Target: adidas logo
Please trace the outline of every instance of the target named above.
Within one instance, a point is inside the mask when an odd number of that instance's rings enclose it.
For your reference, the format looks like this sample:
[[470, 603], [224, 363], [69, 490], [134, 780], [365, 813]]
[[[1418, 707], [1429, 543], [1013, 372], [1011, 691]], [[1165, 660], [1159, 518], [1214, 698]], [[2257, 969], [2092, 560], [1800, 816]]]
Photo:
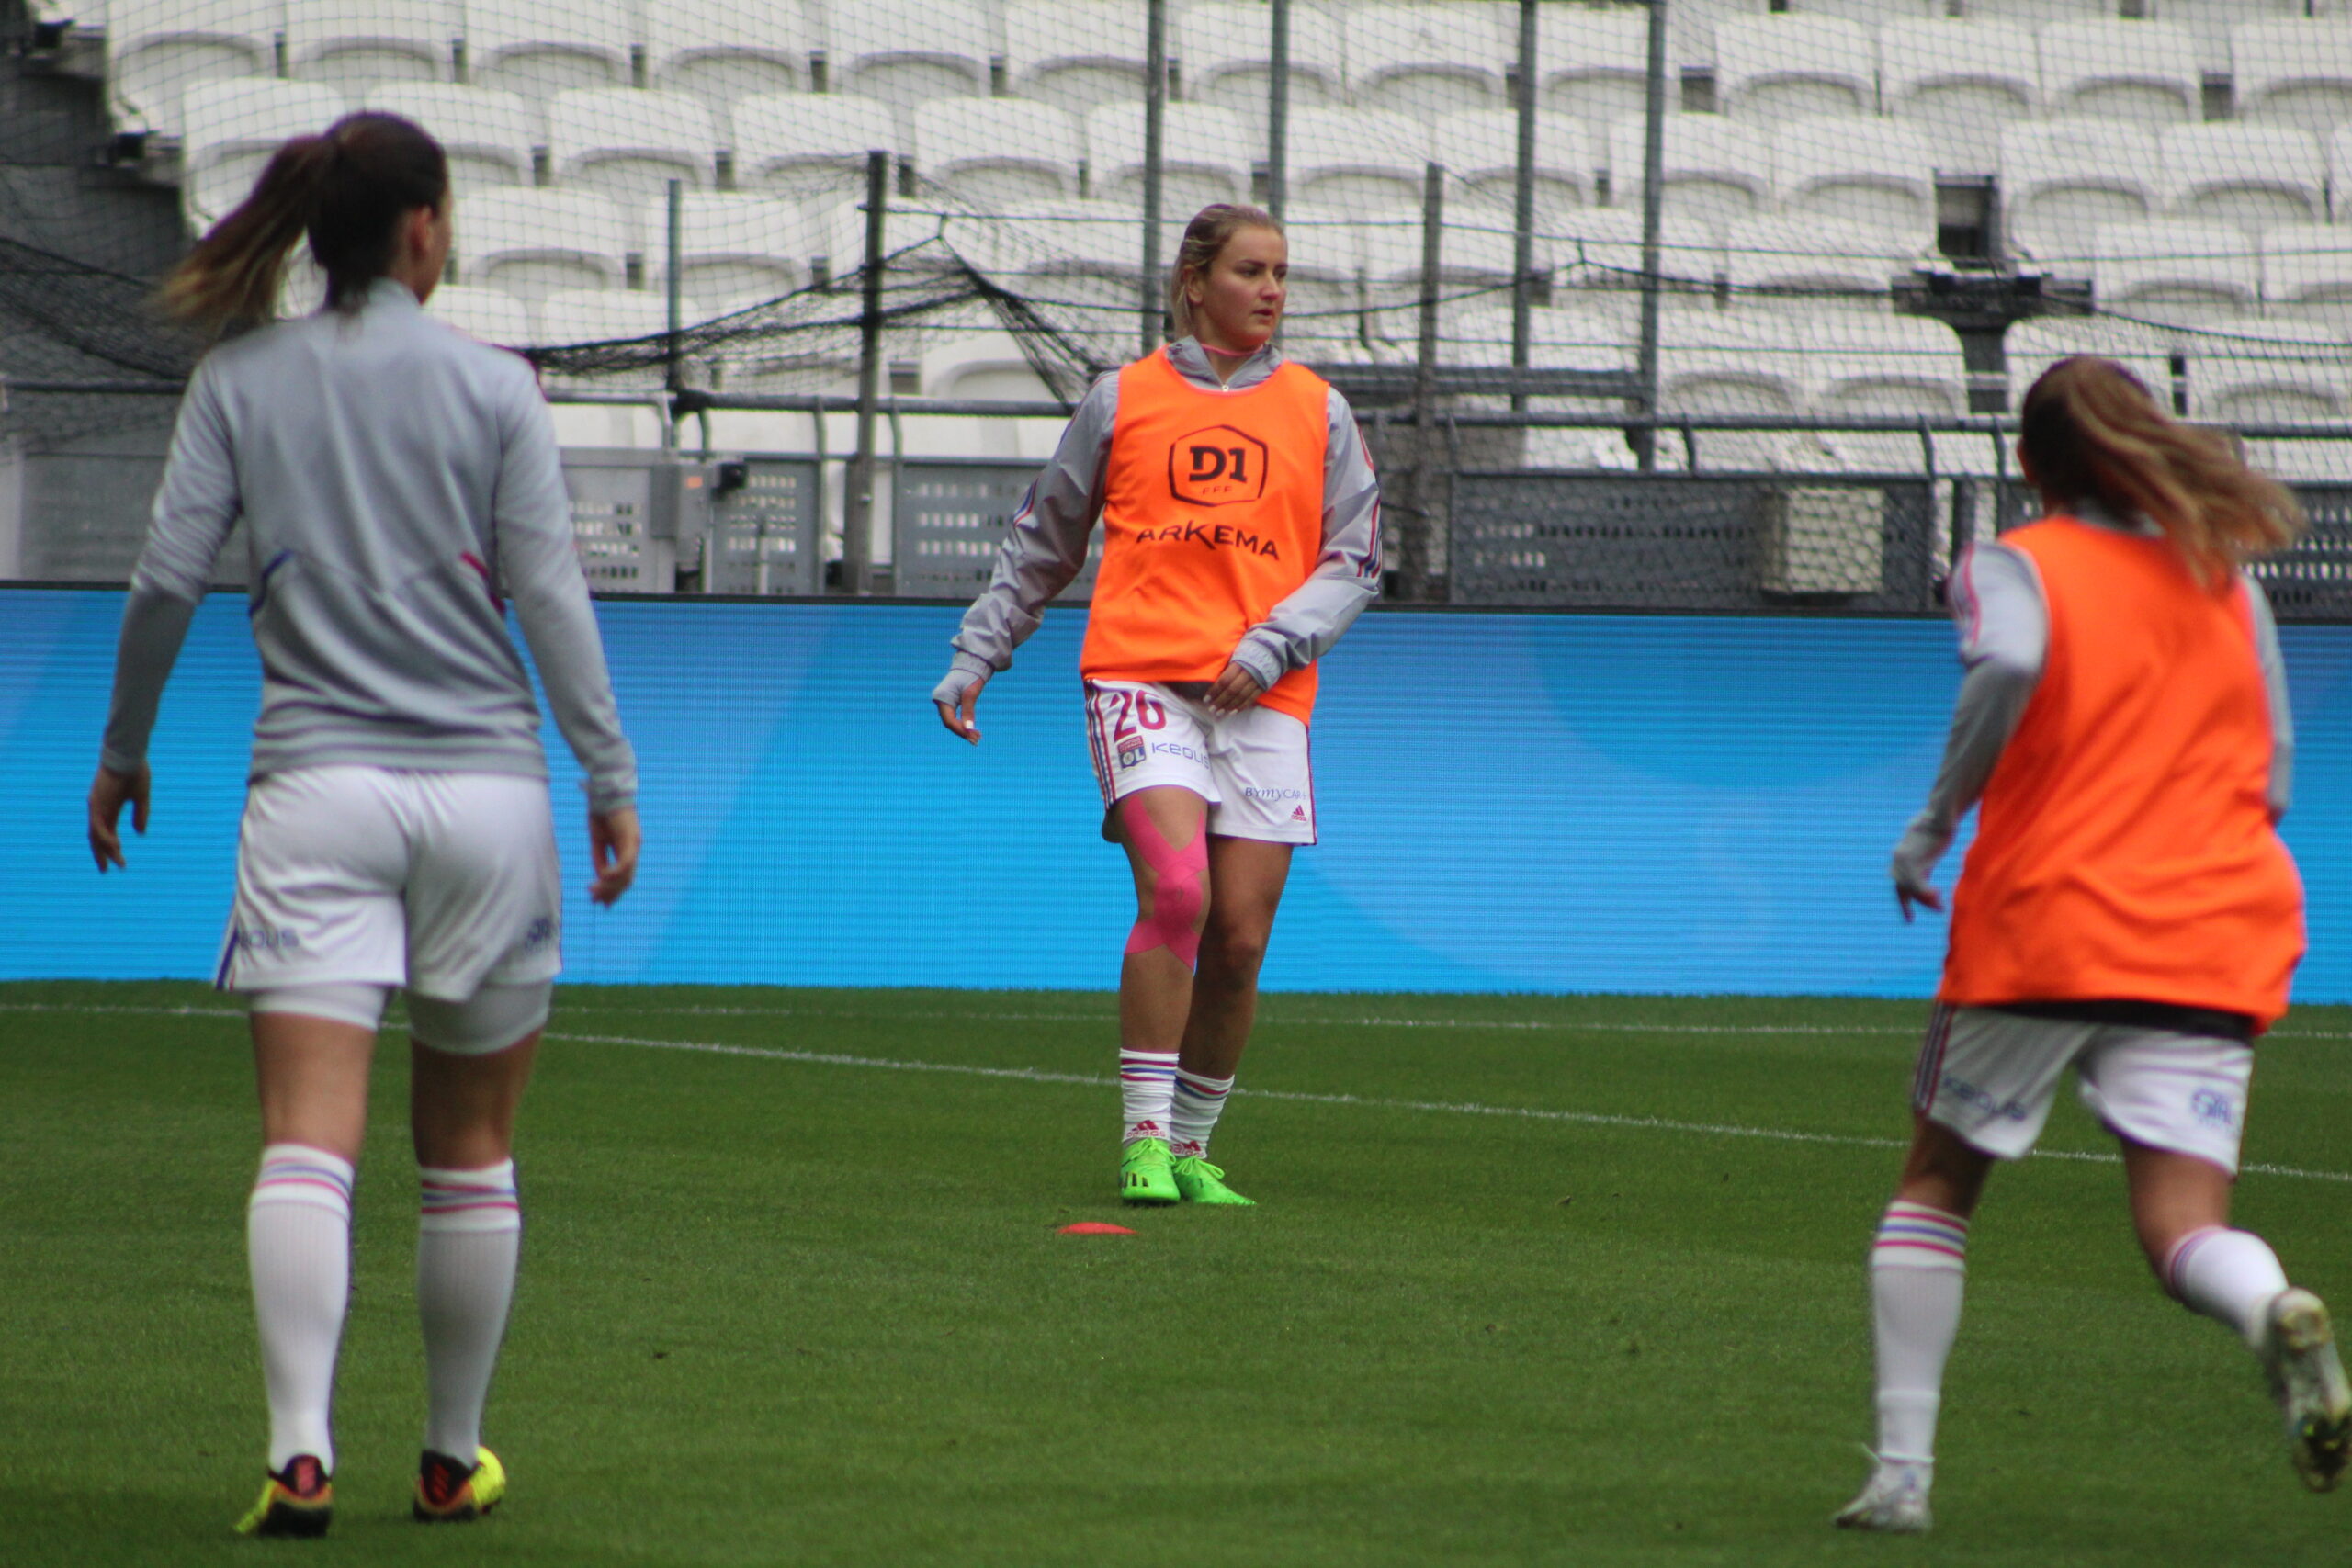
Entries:
[[1164, 1135], [1164, 1131], [1156, 1122], [1146, 1120], [1134, 1124], [1131, 1130], [1133, 1134], [1138, 1136], [1160, 1137]]
[[1292, 815], [1292, 820], [1305, 822], [1307, 818], [1307, 815], [1303, 806], [1295, 806]]

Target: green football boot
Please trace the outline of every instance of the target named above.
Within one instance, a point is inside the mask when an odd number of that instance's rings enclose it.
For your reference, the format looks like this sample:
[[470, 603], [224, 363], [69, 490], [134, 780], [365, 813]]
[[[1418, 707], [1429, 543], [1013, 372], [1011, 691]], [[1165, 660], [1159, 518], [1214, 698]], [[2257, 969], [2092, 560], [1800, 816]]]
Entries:
[[1169, 1144], [1162, 1138], [1143, 1137], [1125, 1144], [1120, 1162], [1120, 1199], [1128, 1205], [1172, 1205], [1180, 1201], [1180, 1187], [1171, 1168]]
[[1253, 1201], [1235, 1191], [1223, 1182], [1224, 1171], [1200, 1156], [1192, 1156], [1172, 1161], [1173, 1188], [1184, 1202], [1214, 1205], [1255, 1206]]

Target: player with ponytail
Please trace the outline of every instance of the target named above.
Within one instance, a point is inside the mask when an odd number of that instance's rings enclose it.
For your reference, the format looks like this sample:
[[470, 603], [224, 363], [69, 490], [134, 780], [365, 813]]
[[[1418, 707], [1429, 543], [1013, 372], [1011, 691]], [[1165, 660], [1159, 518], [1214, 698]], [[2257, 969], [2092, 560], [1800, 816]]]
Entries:
[[[217, 983], [248, 998], [262, 1116], [261, 1166], [247, 1205], [248, 1247], [270, 1417], [266, 1486], [238, 1529], [261, 1536], [322, 1535], [333, 1517], [331, 1397], [349, 1285], [351, 1202], [376, 1032], [392, 988], [405, 987], [412, 1051], [412, 1129], [421, 1183], [417, 1283], [430, 1402], [413, 1511], [426, 1521], [471, 1520], [501, 1500], [506, 1479], [478, 1430], [514, 1288], [522, 1215], [511, 1156], [514, 1122], [560, 968], [560, 886], [537, 705], [503, 616], [512, 602], [560, 728], [587, 780], [594, 899], [610, 904], [630, 885], [638, 850], [634, 756], [619, 725], [571, 526], [552, 428], [529, 367], [424, 314], [453, 242], [443, 150], [416, 125], [386, 114], [356, 114], [276, 152], [248, 199], [201, 239], [162, 287], [166, 310], [219, 335], [188, 386], [123, 618], [111, 709], [88, 805], [87, 839], [100, 872], [124, 865], [120, 814], [144, 833], [151, 790], [146, 750], [164, 687], [233, 524], [245, 524], [250, 625], [264, 672], [231, 917]], [[327, 281], [327, 309], [302, 320], [275, 321], [288, 254], [305, 241]]]
[[1957, 566], [1950, 592], [1966, 670], [1939, 778], [1892, 860], [1898, 908], [1944, 908], [1929, 876], [1969, 807], [1979, 809], [1977, 833], [1953, 892], [1944, 976], [1914, 1083], [1915, 1139], [1870, 1262], [1877, 1340], [1878, 1468], [1838, 1524], [1908, 1533], [1926, 1529], [1943, 1366], [1958, 1328], [1969, 1224], [1993, 1163], [2029, 1153], [2069, 1066], [2085, 1103], [2120, 1142], [2137, 1238], [2162, 1285], [2186, 1306], [2233, 1328], [2262, 1364], [2281, 1404], [2294, 1467], [2313, 1490], [2332, 1487], [2352, 1456], [2352, 1403], [2323, 1303], [2290, 1281], [2264, 1240], [2228, 1223], [2256, 1038], [2282, 1014], [2304, 942], [2301, 885], [2275, 826], [2290, 803], [2293, 734], [2277, 634], [2266, 599], [2245, 563], [2295, 539], [2303, 519], [2290, 492], [2243, 465], [2222, 435], [2181, 425], [2122, 367], [2100, 358], [2063, 359], [2031, 387], [2021, 408], [2020, 468], [2045, 505], [2041, 519], [1970, 551]]
[[1121, 1199], [1131, 1203], [1247, 1203], [1205, 1156], [1254, 1021], [1259, 971], [1295, 845], [1315, 842], [1317, 819], [1307, 739], [1319, 660], [1377, 592], [1381, 559], [1377, 481], [1345, 399], [1274, 347], [1289, 267], [1286, 238], [1275, 219], [1253, 207], [1205, 208], [1188, 224], [1169, 284], [1171, 343], [1095, 383], [1012, 522], [990, 583], [962, 621], [950, 670], [932, 696], [949, 731], [977, 743], [976, 699], [1083, 565], [1098, 515], [1105, 539], [1081, 657], [1090, 750], [1104, 805], [1103, 837], [1125, 848], [1139, 908], [1120, 964]]

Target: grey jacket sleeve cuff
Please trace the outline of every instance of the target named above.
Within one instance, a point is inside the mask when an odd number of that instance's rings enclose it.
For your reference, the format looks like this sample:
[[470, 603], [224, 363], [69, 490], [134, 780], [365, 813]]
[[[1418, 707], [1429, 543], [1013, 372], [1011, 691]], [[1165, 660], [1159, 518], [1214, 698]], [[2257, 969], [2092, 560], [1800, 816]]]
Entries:
[[1280, 648], [1272, 645], [1272, 636], [1261, 631], [1252, 631], [1237, 645], [1230, 655], [1231, 661], [1248, 671], [1262, 689], [1271, 687], [1286, 672]]
[[1009, 654], [1002, 662], [995, 662], [979, 655], [957, 649], [951, 659], [950, 670], [981, 675], [991, 675], [1008, 667], [1011, 661]]

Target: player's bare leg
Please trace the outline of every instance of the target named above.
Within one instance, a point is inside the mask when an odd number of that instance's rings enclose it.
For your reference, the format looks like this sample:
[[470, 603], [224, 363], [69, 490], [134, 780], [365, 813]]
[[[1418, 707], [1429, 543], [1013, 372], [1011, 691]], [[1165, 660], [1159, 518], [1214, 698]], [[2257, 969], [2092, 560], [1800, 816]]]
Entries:
[[1181, 1196], [1188, 1202], [1245, 1206], [1250, 1201], [1223, 1184], [1223, 1171], [1207, 1162], [1208, 1145], [1254, 1024], [1259, 975], [1290, 863], [1292, 845], [1215, 836], [1209, 840], [1209, 875], [1214, 887], [1175, 1077], [1171, 1146], [1174, 1177]]
[[2305, 1484], [2314, 1490], [2331, 1490], [2352, 1460], [2352, 1394], [2339, 1359], [2326, 1308], [2313, 1293], [2291, 1286], [2274, 1253], [2258, 1235], [2227, 1227], [2233, 1179], [2224, 1168], [2200, 1158], [2120, 1139], [2136, 1231], [2150, 1265], [2165, 1289], [2188, 1307], [2233, 1327], [2260, 1359], [2281, 1407], [2292, 1461]]
[[1210, 901], [1211, 878], [1205, 799], [1189, 789], [1163, 785], [1136, 791], [1115, 803], [1105, 827], [1126, 850], [1136, 892], [1137, 916], [1122, 959], [1120, 989], [1121, 1072], [1124, 1130], [1120, 1188], [1123, 1201], [1163, 1205], [1179, 1201], [1169, 1149], [1180, 1043], [1184, 1035], [1194, 992], [1193, 970]]

